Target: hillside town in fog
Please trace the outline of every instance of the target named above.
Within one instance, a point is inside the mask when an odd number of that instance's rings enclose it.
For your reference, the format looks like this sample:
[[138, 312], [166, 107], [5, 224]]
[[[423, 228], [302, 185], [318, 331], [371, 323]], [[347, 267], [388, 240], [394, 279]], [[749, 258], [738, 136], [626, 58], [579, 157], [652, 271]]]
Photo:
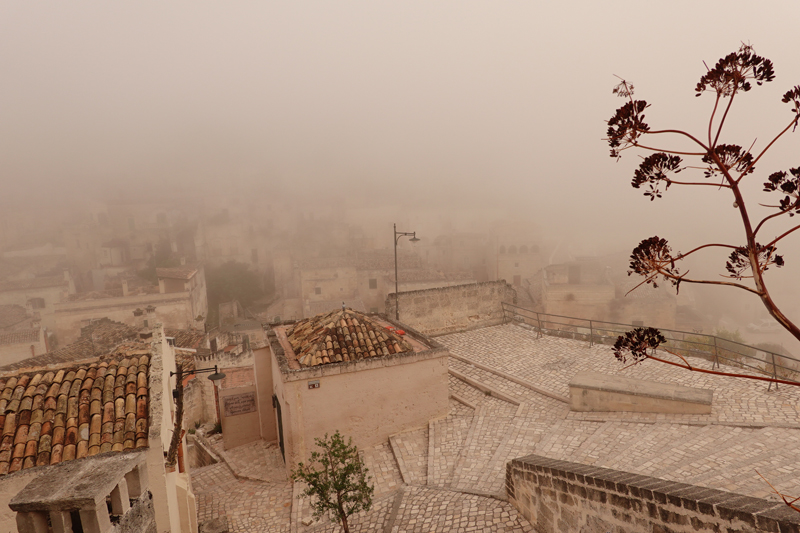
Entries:
[[35, 533], [591, 533], [800, 532], [800, 284], [798, 127], [800, 117], [800, 72], [795, 35], [800, 3], [784, 0], [762, 5], [731, 0], [723, 6], [675, 1], [668, 4], [447, 1], [273, 3], [108, 3], [82, 0], [59, 4], [0, 2], [0, 532]]

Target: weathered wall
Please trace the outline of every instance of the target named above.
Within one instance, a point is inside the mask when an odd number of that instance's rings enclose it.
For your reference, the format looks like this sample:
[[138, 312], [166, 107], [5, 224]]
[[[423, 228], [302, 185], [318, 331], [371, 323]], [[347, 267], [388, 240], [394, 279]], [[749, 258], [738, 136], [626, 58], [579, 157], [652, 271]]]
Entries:
[[258, 399], [255, 384], [246, 386], [224, 389], [219, 391], [220, 415], [223, 437], [223, 443], [226, 450], [260, 439], [260, 422], [258, 408]]
[[43, 354], [47, 352], [47, 345], [45, 341], [44, 331], [39, 329], [39, 339], [31, 342], [19, 342], [0, 345], [0, 365], [8, 365], [25, 359]]
[[169, 294], [156, 294], [109, 298], [94, 300], [58, 303], [55, 307], [55, 331], [60, 345], [65, 345], [76, 340], [85, 321], [104, 317], [136, 327], [136, 318], [133, 314], [133, 310], [151, 305], [156, 307], [155, 314], [159, 322], [163, 323], [165, 327], [186, 329], [195, 325], [190, 292]]
[[727, 492], [618, 471], [545, 458], [533, 455], [507, 463], [506, 486], [510, 502], [527, 518], [537, 532], [634, 533], [677, 533], [703, 531], [732, 531], [761, 532], [798, 531], [800, 515], [781, 502], [764, 500]]
[[261, 438], [270, 442], [278, 440], [277, 423], [272, 397], [273, 391], [273, 369], [271, 359], [270, 349], [266, 346], [253, 351], [254, 359], [254, 367], [260, 424]]
[[[438, 335], [500, 323], [503, 318], [502, 302], [516, 303], [516, 290], [503, 280], [489, 282], [461, 285], [400, 293], [399, 298], [400, 322], [427, 335]], [[393, 293], [387, 296], [385, 306], [387, 316], [394, 317], [397, 304], [397, 296]]]

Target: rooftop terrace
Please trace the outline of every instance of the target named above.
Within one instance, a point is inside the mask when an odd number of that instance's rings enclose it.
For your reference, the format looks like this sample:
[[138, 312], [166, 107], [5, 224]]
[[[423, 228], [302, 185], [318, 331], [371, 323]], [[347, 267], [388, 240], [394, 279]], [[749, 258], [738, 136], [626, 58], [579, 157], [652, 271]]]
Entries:
[[[784, 493], [800, 495], [800, 420], [797, 412], [800, 388], [787, 386], [769, 390], [765, 383], [695, 373], [650, 361], [627, 369], [615, 360], [611, 347], [556, 337], [541, 336], [527, 327], [507, 324], [437, 337], [436, 341], [449, 349], [451, 409], [448, 417], [430, 421], [429, 425], [391, 436], [389, 442], [362, 451], [376, 486], [375, 507], [368, 513], [361, 513], [351, 520], [355, 531], [407, 531], [411, 532], [479, 530], [529, 532], [533, 527], [505, 501], [504, 481], [507, 462], [530, 454], [686, 483], [775, 501], [775, 507], [782, 507], [756, 469]], [[568, 405], [569, 381], [582, 370], [715, 390], [711, 414], [699, 415], [616, 412], [607, 413], [571, 412]], [[273, 531], [334, 532], [332, 524], [312, 522], [308, 502], [291, 497], [291, 483], [284, 479], [238, 487], [256, 475], [229, 461], [238, 483], [231, 477], [224, 495], [198, 489], [200, 520], [226, 516], [231, 531], [256, 531], [255, 521], [267, 519]], [[212, 465], [192, 472], [198, 486], [229, 471], [222, 465]], [[258, 490], [265, 494], [251, 500], [247, 510], [240, 510], [237, 501]], [[710, 368], [710, 361], [689, 359], [694, 366]], [[225, 452], [232, 457], [241, 452], [235, 448]]]

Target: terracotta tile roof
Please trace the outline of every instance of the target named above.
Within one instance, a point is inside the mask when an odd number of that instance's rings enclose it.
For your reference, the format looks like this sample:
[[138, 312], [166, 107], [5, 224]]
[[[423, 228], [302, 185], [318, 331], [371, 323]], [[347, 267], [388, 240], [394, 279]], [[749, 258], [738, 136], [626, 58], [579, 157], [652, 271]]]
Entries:
[[165, 328], [164, 332], [166, 337], [173, 337], [175, 340], [175, 348], [196, 349], [205, 346], [206, 333], [204, 331], [193, 329], [183, 329]]
[[304, 367], [375, 357], [414, 350], [404, 339], [372, 321], [369, 317], [349, 309], [330, 312], [300, 321], [287, 330], [287, 337], [299, 364]]
[[62, 286], [67, 286], [68, 283], [63, 276], [48, 276], [46, 277], [42, 277], [14, 280], [8, 280], [0, 282], [0, 292], [16, 290], [28, 290], [32, 289]]
[[105, 317], [81, 329], [81, 337], [75, 342], [50, 352], [0, 367], [0, 371], [10, 371], [78, 361], [108, 353], [114, 347], [127, 340], [137, 339], [139, 330], [125, 324], [113, 321]]
[[31, 329], [25, 329], [4, 333], [0, 333], [0, 345], [22, 344], [23, 343], [27, 344], [34, 343], [39, 341], [40, 332], [40, 328], [35, 328]]
[[191, 279], [197, 272], [198, 268], [193, 265], [185, 265], [185, 266], [170, 268], [156, 268], [156, 274], [158, 278], [165, 278], [187, 280]]
[[148, 385], [149, 355], [133, 356], [116, 355], [102, 361], [51, 371], [43, 370], [0, 379], [0, 424], [2, 431], [0, 438], [0, 476], [36, 466], [48, 465], [107, 452], [148, 447], [149, 390]]
[[26, 309], [19, 305], [0, 305], [0, 330], [11, 327], [24, 321], [28, 318]]

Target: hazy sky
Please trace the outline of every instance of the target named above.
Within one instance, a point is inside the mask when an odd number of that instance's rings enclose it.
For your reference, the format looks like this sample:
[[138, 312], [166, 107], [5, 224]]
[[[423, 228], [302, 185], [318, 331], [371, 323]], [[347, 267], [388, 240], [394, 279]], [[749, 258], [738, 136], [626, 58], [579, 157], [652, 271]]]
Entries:
[[[637, 159], [631, 152], [618, 164], [608, 157], [604, 123], [622, 102], [610, 94], [619, 74], [636, 84], [637, 96], [654, 104], [648, 114], [652, 126], [702, 128], [713, 98], [694, 98], [694, 87], [705, 68], [746, 41], [776, 63], [776, 82], [744, 96], [731, 117], [727, 142], [760, 146], [791, 117], [779, 95], [800, 82], [800, 1], [618, 2], [447, 1], [337, 2], [92, 2], [38, 3], [7, 1], [0, 4], [0, 171], [4, 199], [21, 190], [57, 195], [74, 186], [106, 191], [133, 180], [153, 188], [165, 183], [226, 185], [237, 180], [275, 183], [301, 198], [335, 192], [338, 198], [391, 197], [500, 208], [535, 214], [547, 235], [570, 237], [586, 249], [612, 239], [628, 249], [651, 234], [669, 237], [683, 251], [707, 238], [737, 240], [736, 214], [726, 193], [709, 188], [670, 191], [665, 199], [651, 203], [628, 185]], [[800, 132], [788, 136], [752, 180], [756, 195], [767, 173], [800, 164]]]

